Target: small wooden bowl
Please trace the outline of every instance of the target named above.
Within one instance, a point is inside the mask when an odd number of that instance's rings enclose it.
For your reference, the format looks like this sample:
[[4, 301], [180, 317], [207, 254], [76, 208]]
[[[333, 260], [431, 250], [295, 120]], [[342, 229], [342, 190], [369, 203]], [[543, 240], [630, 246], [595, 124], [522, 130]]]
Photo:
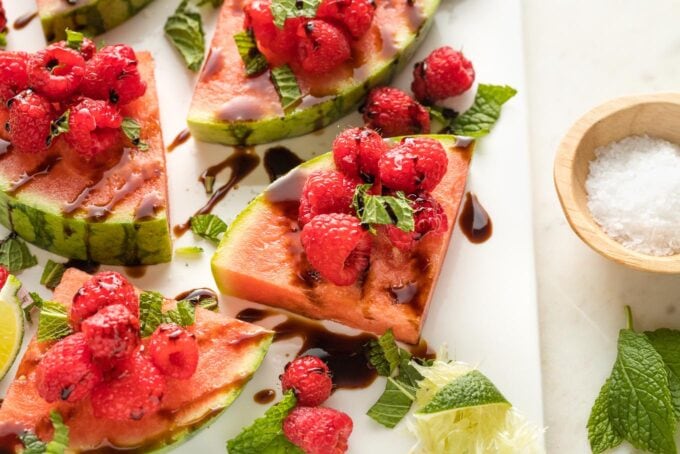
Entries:
[[594, 220], [587, 206], [587, 194], [585, 188], [585, 183], [589, 170], [589, 163], [594, 157], [594, 150], [598, 147], [629, 136], [646, 134], [680, 144], [680, 93], [668, 93], [625, 97], [612, 100], [591, 110], [576, 122], [564, 137], [558, 149], [554, 167], [554, 182], [565, 215], [574, 232], [587, 244], [598, 253], [614, 261], [639, 270], [661, 273], [675, 274], [680, 273], [680, 254], [671, 256], [659, 257], [644, 254], [628, 249], [608, 236]]

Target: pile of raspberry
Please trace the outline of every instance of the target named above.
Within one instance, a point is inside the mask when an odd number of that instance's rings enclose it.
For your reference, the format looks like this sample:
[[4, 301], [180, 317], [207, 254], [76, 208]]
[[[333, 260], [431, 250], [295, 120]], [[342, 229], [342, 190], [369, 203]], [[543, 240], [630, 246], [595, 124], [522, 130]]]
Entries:
[[344, 131], [337, 136], [333, 144], [333, 154], [336, 170], [315, 171], [306, 181], [301, 195], [297, 220], [302, 228], [301, 240], [308, 262], [327, 280], [336, 285], [345, 286], [354, 284], [369, 266], [372, 243], [372, 236], [367, 227], [361, 223], [353, 207], [353, 198], [358, 185], [368, 183], [372, 185], [369, 195], [394, 195], [400, 191], [405, 194], [414, 210], [415, 230], [408, 233], [392, 225], [379, 226], [376, 234], [386, 236], [394, 247], [405, 253], [411, 252], [426, 235], [437, 235], [447, 231], [447, 217], [442, 207], [432, 194], [445, 175], [448, 163], [447, 154], [440, 142], [431, 138], [417, 137], [404, 138], [401, 142], [393, 146], [386, 144], [378, 133], [368, 128], [353, 128]]
[[330, 72], [351, 58], [351, 43], [359, 39], [369, 31], [375, 12], [375, 3], [370, 0], [322, 0], [314, 18], [288, 18], [281, 29], [275, 25], [271, 7], [271, 0], [252, 0], [245, 7], [245, 16], [244, 29], [252, 31], [259, 49], [265, 56], [272, 67], [288, 64], [309, 74], [322, 74]]
[[143, 342], [140, 335], [139, 300], [134, 288], [121, 274], [114, 272], [101, 272], [91, 277], [75, 295], [69, 313], [69, 320], [74, 333], [58, 341], [47, 350], [37, 368], [36, 375], [38, 393], [45, 401], [75, 403], [89, 398], [95, 417], [122, 421], [139, 420], [159, 409], [165, 392], [167, 379], [187, 379], [192, 377], [197, 368], [199, 352], [194, 334], [177, 324], [161, 324], [149, 338]]
[[[97, 50], [93, 40], [84, 38], [77, 49], [72, 48], [64, 41], [55, 43], [42, 50], [32, 54], [24, 52], [0, 51], [0, 101], [5, 108], [7, 120], [0, 133], [0, 137], [11, 142], [16, 150], [25, 153], [41, 153], [51, 148], [59, 141], [64, 140], [80, 159], [89, 162], [122, 144], [125, 138], [121, 130], [122, 117], [121, 107], [144, 95], [147, 86], [139, 74], [137, 57], [132, 47], [122, 44], [107, 46]], [[68, 132], [56, 136], [57, 122], [68, 111]]]
[[284, 373], [281, 378], [283, 392], [292, 390], [297, 398], [297, 405], [286, 418], [283, 423], [283, 430], [285, 437], [307, 454], [344, 454], [348, 448], [348, 441], [353, 428], [353, 420], [346, 414], [334, 409], [320, 406], [329, 398], [333, 389], [333, 385], [330, 371], [326, 363], [318, 357], [308, 355], [299, 357], [287, 364]]

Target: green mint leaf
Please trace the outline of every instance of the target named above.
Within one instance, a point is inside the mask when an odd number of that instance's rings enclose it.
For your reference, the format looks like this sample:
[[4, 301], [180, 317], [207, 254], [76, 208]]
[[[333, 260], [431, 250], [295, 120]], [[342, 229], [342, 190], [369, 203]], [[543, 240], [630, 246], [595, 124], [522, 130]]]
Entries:
[[282, 423], [286, 417], [295, 406], [297, 401], [293, 392], [288, 390], [284, 395], [282, 400], [267, 410], [263, 416], [257, 419], [249, 426], [243, 429], [239, 435], [227, 442], [227, 450], [229, 454], [250, 454], [263, 452], [277, 437], [283, 434]]
[[392, 329], [390, 329], [379, 338], [370, 342], [368, 354], [370, 363], [376, 370], [379, 375], [384, 376], [391, 376], [399, 365], [401, 360], [400, 352], [395, 340]]
[[514, 96], [517, 92], [514, 88], [507, 86], [480, 84], [473, 105], [465, 112], [456, 118], [451, 126], [453, 134], [478, 138], [489, 134], [492, 128], [500, 116], [502, 105]]
[[177, 255], [194, 257], [199, 256], [204, 252], [203, 248], [196, 246], [185, 246], [187, 247], [183, 247], [177, 248], [175, 250], [175, 254]]
[[414, 211], [409, 201], [405, 196], [403, 192], [397, 192], [396, 196], [387, 196], [371, 195], [367, 193], [372, 188], [371, 184], [358, 185], [353, 198], [353, 206], [362, 224], [370, 226], [379, 225], [394, 225], [398, 228], [406, 232], [411, 232], [415, 230]]
[[235, 33], [234, 38], [238, 52], [244, 62], [246, 74], [250, 77], [258, 75], [267, 70], [269, 65], [265, 57], [258, 49], [251, 30]]
[[182, 56], [188, 69], [195, 71], [199, 70], [204, 60], [205, 40], [201, 16], [199, 12], [189, 4], [187, 0], [183, 0], [179, 5], [174, 14], [167, 18], [164, 28], [165, 33]]
[[164, 302], [164, 298], [160, 293], [151, 291], [145, 291], [140, 294], [140, 328], [141, 336], [144, 337], [150, 336], [163, 321], [162, 307]]
[[195, 322], [195, 307], [188, 300], [178, 301], [176, 309], [164, 313], [162, 317], [164, 323], [174, 323], [184, 327], [192, 326]]
[[408, 413], [415, 399], [415, 395], [418, 388], [418, 381], [423, 379], [419, 372], [411, 365], [408, 356], [404, 355], [401, 360], [399, 367], [399, 374], [395, 377], [388, 378], [385, 389], [383, 393], [375, 404], [368, 410], [367, 415], [383, 426], [390, 428], [395, 427]]
[[5, 266], [10, 273], [14, 274], [20, 271], [34, 266], [38, 264], [36, 257], [31, 254], [25, 242], [17, 237], [15, 233], [12, 233], [0, 243], [0, 265]]
[[83, 34], [79, 32], [71, 30], [67, 28], [65, 31], [66, 35], [66, 42], [68, 47], [75, 50], [80, 51], [84, 38]]
[[61, 280], [66, 268], [64, 264], [55, 262], [51, 260], [48, 260], [41, 276], [40, 283], [48, 288], [52, 290], [57, 287]]
[[213, 297], [207, 297], [200, 295], [192, 297], [187, 297], [179, 301], [186, 302], [191, 304], [194, 308], [198, 306], [198, 307], [215, 312], [218, 310], [219, 304], [217, 299]]
[[589, 442], [593, 453], [598, 454], [618, 446], [624, 440], [613, 428], [609, 415], [610, 395], [610, 379], [608, 379], [602, 387], [598, 396], [593, 406], [587, 425]]
[[506, 404], [510, 408], [510, 404], [490, 380], [479, 371], [473, 370], [448, 384], [439, 390], [428, 404], [418, 412], [423, 414], [436, 413], [454, 409], [493, 404]]
[[202, 215], [197, 215], [191, 218], [190, 223], [192, 232], [212, 242], [217, 243], [220, 241], [220, 237], [227, 229], [227, 224], [217, 216], [212, 214], [204, 214]]
[[72, 330], [68, 320], [68, 309], [60, 303], [52, 301], [43, 301], [40, 313], [37, 337], [39, 342], [58, 340], [71, 334]]
[[121, 124], [121, 128], [126, 137], [128, 138], [135, 147], [141, 151], [148, 151], [148, 144], [144, 141], [141, 140], [141, 127], [138, 122], [134, 119], [129, 117], [125, 117]]
[[224, 0], [199, 0], [197, 4], [198, 6], [202, 6], [208, 4], [209, 4], [215, 8], [216, 8], [222, 5]]
[[268, 445], [259, 452], [261, 454], [305, 454], [302, 450], [292, 443], [282, 434], [275, 437]]
[[660, 329], [652, 332], [646, 332], [645, 334], [654, 348], [661, 356], [665, 365], [669, 381], [669, 387], [673, 404], [676, 419], [680, 419], [680, 331], [667, 329]]
[[19, 438], [22, 443], [24, 447], [23, 454], [42, 454], [46, 452], [46, 444], [41, 440], [37, 436], [34, 432], [30, 431], [23, 431], [19, 436]]
[[6, 36], [7, 38], [7, 32], [3, 32], [5, 31], [1, 32], [0, 33], [0, 46], [1, 48], [5, 48], [7, 45], [7, 41]]
[[302, 100], [302, 95], [295, 75], [288, 65], [282, 65], [271, 69], [271, 79], [279, 96], [282, 107], [285, 113], [290, 112]]
[[316, 12], [320, 3], [320, 0], [272, 0], [271, 7], [271, 11], [274, 18], [275, 25], [279, 28], [283, 28], [286, 19], [298, 17], [303, 17], [312, 18], [316, 16]]
[[36, 308], [41, 309], [45, 301], [40, 297], [40, 295], [34, 292], [28, 292], [32, 302], [23, 308], [25, 318], [27, 322], [32, 323], [31, 312]]
[[63, 422], [61, 415], [54, 409], [50, 414], [50, 419], [54, 429], [54, 433], [52, 441], [46, 443], [39, 439], [36, 434], [31, 431], [25, 431], [18, 436], [24, 447], [23, 454], [63, 454], [68, 447], [69, 441], [69, 428]]
[[50, 127], [50, 134], [48, 138], [48, 142], [51, 143], [57, 137], [62, 134], [69, 132], [70, 128], [69, 124], [70, 114], [70, 110], [66, 110], [61, 116], [51, 122]]

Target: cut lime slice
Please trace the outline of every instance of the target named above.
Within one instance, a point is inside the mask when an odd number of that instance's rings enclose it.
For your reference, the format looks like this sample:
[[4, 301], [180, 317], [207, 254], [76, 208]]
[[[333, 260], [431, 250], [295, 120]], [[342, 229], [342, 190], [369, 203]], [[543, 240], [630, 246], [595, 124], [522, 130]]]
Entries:
[[7, 280], [0, 293], [0, 380], [3, 379], [14, 362], [21, 347], [24, 330], [23, 313], [20, 300], [17, 295], [21, 285], [20, 281], [13, 275], [9, 275]]

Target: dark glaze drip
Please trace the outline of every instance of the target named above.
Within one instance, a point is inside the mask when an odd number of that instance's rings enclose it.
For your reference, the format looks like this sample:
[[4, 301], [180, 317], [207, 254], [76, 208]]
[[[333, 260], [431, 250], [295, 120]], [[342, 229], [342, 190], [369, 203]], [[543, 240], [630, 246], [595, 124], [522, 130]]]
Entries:
[[266, 318], [274, 316], [278, 314], [276, 311], [259, 309], [253, 308], [248, 308], [240, 311], [236, 316], [236, 318], [242, 321], [250, 323], [255, 323], [263, 320]]
[[264, 405], [270, 403], [274, 400], [276, 396], [276, 392], [272, 389], [263, 389], [254, 394], [253, 398], [256, 403]]
[[133, 278], [141, 278], [146, 275], [147, 270], [147, 266], [127, 266], [129, 267], [125, 267], [125, 273], [129, 276]]
[[281, 146], [268, 148], [265, 152], [264, 157], [264, 166], [271, 182], [272, 182], [284, 175], [304, 161], [289, 149]]
[[209, 51], [204, 65], [200, 77], [200, 81], [204, 81], [208, 79], [214, 75], [221, 70], [223, 66], [222, 49], [218, 47], [211, 47]]
[[167, 152], [172, 152], [176, 148], [181, 145], [185, 143], [191, 136], [190, 129], [186, 128], [180, 132], [167, 147]]
[[48, 158], [33, 170], [26, 172], [19, 176], [19, 178], [12, 182], [8, 192], [11, 194], [15, 194], [35, 179], [41, 176], [47, 175], [56, 164], [62, 160], [61, 156], [57, 155], [46, 157]]
[[188, 290], [177, 295], [174, 299], [177, 301], [185, 300], [190, 302], [194, 305], [198, 305], [202, 302], [206, 300], [218, 300], [218, 296], [216, 292], [208, 288], [197, 288], [195, 289]]
[[459, 224], [463, 232], [470, 242], [477, 244], [485, 242], [491, 237], [493, 230], [493, 225], [488, 213], [480, 203], [476, 195], [471, 193], [467, 193], [464, 206], [460, 216]]
[[[210, 213], [215, 206], [225, 197], [230, 190], [252, 172], [259, 165], [260, 159], [254, 152], [253, 147], [245, 148], [234, 148], [234, 152], [225, 160], [205, 170], [198, 179], [203, 183], [208, 178], [214, 178], [226, 168], [231, 168], [231, 175], [224, 185], [215, 190], [205, 205], [198, 209], [194, 214], [195, 215]], [[184, 223], [176, 226], [172, 229], [178, 238], [190, 229], [190, 220], [188, 220]]]
[[419, 287], [417, 282], [409, 282], [407, 283], [398, 285], [394, 285], [388, 289], [390, 295], [393, 299], [396, 304], [408, 304], [412, 302], [416, 297], [418, 295]]
[[38, 11], [36, 11], [31, 13], [27, 13], [19, 17], [14, 21], [13, 26], [14, 30], [19, 30], [25, 28], [32, 20], [38, 16]]
[[432, 360], [436, 358], [436, 352], [430, 349], [428, 343], [422, 338], [417, 345], [411, 345], [407, 346], [408, 351], [416, 358], [419, 358], [423, 360]]
[[101, 265], [98, 262], [80, 260], [76, 259], [71, 259], [66, 262], [64, 266], [67, 268], [72, 267], [80, 270], [89, 274], [93, 274], [99, 271]]

